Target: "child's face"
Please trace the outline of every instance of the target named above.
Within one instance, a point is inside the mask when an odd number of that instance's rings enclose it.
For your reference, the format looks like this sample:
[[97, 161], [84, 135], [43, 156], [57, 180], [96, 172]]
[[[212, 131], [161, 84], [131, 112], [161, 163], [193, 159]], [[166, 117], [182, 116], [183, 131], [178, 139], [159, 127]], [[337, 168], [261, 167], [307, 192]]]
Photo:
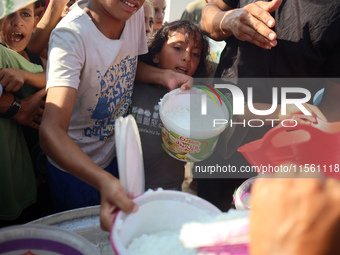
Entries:
[[198, 66], [200, 61], [202, 48], [200, 40], [194, 40], [194, 34], [190, 34], [189, 38], [185, 38], [185, 30], [181, 29], [180, 31], [176, 31], [171, 33], [167, 41], [163, 46], [160, 52], [155, 54], [153, 58], [153, 62], [158, 64], [158, 67], [164, 69], [170, 69], [180, 73], [183, 73], [190, 76], [193, 76]]
[[[112, 20], [121, 22], [122, 21], [126, 21], [143, 6], [145, 0], [97, 0], [95, 1], [90, 1], [88, 2], [92, 5], [88, 5], [88, 6], [91, 10], [96, 12], [99, 16], [101, 20], [105, 20], [103, 18], [107, 17]], [[102, 24], [106, 27], [110, 24]]]
[[154, 14], [154, 22], [155, 20], [154, 29], [158, 29], [162, 26], [164, 18], [166, 6], [166, 1], [164, 0], [151, 0], [152, 3], [154, 8], [155, 13]]
[[4, 20], [3, 28], [0, 34], [1, 34], [0, 38], [1, 42], [11, 49], [19, 53], [23, 52], [27, 45], [30, 39], [31, 35], [34, 31], [39, 18], [34, 16], [34, 4], [31, 4], [7, 16]]
[[35, 8], [35, 13], [34, 15], [40, 18], [38, 19], [41, 20], [45, 12], [45, 6], [41, 6], [41, 4], [39, 7]]
[[144, 7], [145, 25], [146, 32], [146, 36], [151, 36], [153, 33], [154, 15], [154, 12], [152, 4], [149, 2], [145, 2], [143, 6]]

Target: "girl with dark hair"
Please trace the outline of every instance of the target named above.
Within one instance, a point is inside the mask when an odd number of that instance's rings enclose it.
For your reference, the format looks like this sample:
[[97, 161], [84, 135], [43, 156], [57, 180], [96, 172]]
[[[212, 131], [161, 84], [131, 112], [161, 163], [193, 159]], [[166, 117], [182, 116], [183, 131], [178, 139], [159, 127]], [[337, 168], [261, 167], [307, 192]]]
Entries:
[[[209, 53], [209, 42], [205, 37], [205, 33], [199, 26], [188, 20], [179, 20], [167, 24], [161, 27], [156, 33], [154, 37], [149, 46], [149, 51], [146, 55], [142, 56], [141, 60], [147, 64], [163, 68], [157, 61], [156, 63], [154, 58], [158, 56], [162, 51], [164, 47], [167, 47], [167, 44], [171, 43], [180, 37], [187, 44], [196, 44], [196, 49], [200, 50], [199, 62], [195, 72], [190, 76], [197, 77], [207, 77], [208, 71], [207, 57]], [[170, 58], [170, 55], [167, 55], [164, 60], [167, 61], [167, 58]], [[180, 51], [179, 49], [176, 50]]]
[[[181, 190], [181, 186], [183, 182], [185, 173], [184, 168], [185, 162], [177, 160], [168, 155], [163, 149], [161, 145], [161, 128], [162, 124], [159, 115], [159, 101], [168, 91], [163, 87], [158, 86], [157, 84], [147, 84], [135, 83], [132, 99], [132, 114], [135, 118], [139, 129], [142, 144], [145, 174], [145, 185], [146, 189], [155, 189], [160, 187], [164, 189], [172, 189]], [[209, 45], [202, 30], [195, 24], [188, 20], [182, 20], [169, 23], [161, 27], [154, 36], [149, 46], [149, 52], [140, 59], [146, 63], [164, 69], [169, 69], [195, 77], [206, 77], [208, 71], [206, 58], [209, 53]]]

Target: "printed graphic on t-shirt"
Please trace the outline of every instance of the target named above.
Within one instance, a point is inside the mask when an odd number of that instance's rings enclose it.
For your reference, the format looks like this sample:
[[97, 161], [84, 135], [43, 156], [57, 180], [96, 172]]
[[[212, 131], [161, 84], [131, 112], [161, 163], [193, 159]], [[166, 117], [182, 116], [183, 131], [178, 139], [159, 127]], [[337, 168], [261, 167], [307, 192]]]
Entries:
[[160, 136], [161, 126], [162, 128], [162, 123], [159, 116], [159, 104], [155, 105], [152, 114], [149, 109], [145, 109], [136, 106], [132, 107], [131, 115], [135, 118], [138, 125], [139, 131], [141, 133], [154, 134], [152, 135]]
[[85, 136], [99, 136], [99, 140], [105, 140], [114, 135], [114, 131], [115, 119], [126, 114], [131, 103], [131, 99], [135, 74], [137, 65], [137, 56], [133, 57], [129, 55], [121, 59], [117, 58], [115, 63], [107, 70], [103, 77], [99, 71], [97, 71], [100, 82], [101, 90], [98, 96], [98, 102], [94, 110], [90, 109], [88, 110], [93, 112], [91, 118], [91, 119], [95, 121], [94, 125], [90, 128], [85, 128]]

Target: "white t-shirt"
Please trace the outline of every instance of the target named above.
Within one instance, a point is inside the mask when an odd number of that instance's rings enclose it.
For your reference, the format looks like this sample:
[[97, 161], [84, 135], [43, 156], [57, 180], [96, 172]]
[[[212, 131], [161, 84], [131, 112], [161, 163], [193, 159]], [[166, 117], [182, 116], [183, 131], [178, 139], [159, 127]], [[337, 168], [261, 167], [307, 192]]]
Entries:
[[130, 104], [137, 64], [138, 55], [145, 54], [147, 50], [143, 8], [133, 15], [126, 23], [119, 40], [109, 39], [102, 34], [83, 10], [88, 2], [79, 0], [69, 13], [52, 32], [49, 45], [49, 57], [47, 69], [47, 89], [52, 87], [61, 86], [71, 87], [78, 90], [70, 123], [68, 134], [97, 165], [104, 168], [111, 162], [115, 155], [115, 143], [114, 139], [115, 119], [126, 114]]

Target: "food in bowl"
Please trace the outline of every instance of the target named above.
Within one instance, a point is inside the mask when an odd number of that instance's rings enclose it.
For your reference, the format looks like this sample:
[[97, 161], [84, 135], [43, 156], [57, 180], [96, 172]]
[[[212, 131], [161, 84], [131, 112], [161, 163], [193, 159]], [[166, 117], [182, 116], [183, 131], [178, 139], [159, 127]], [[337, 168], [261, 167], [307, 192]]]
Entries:
[[[176, 235], [179, 241], [179, 232], [184, 223], [194, 221], [201, 221], [205, 219], [213, 217], [221, 213], [221, 211], [209, 202], [198, 197], [187, 193], [176, 191], [160, 189], [156, 191], [149, 190], [142, 195], [133, 200], [138, 204], [139, 209], [136, 213], [128, 214], [121, 211], [117, 213], [112, 226], [110, 235], [112, 247], [117, 255], [134, 255], [128, 248], [134, 242], [140, 242], [139, 238], [145, 238], [154, 240], [162, 236], [167, 235], [174, 237]], [[155, 245], [153, 249], [154, 254], [168, 255], [164, 252], [165, 246], [159, 247]], [[139, 249], [137, 254], [141, 255], [143, 251]], [[169, 246], [170, 251], [175, 246]], [[174, 253], [167, 253], [170, 255], [174, 255]], [[155, 249], [160, 247], [160, 251]], [[143, 253], [149, 255], [152, 253]]]
[[180, 236], [180, 230], [176, 231], [161, 231], [150, 234], [143, 234], [142, 236], [136, 237], [132, 240], [128, 247], [129, 254], [134, 255], [157, 255], [161, 254], [166, 255], [196, 255], [196, 249], [191, 248], [186, 248], [181, 244], [179, 236]]

